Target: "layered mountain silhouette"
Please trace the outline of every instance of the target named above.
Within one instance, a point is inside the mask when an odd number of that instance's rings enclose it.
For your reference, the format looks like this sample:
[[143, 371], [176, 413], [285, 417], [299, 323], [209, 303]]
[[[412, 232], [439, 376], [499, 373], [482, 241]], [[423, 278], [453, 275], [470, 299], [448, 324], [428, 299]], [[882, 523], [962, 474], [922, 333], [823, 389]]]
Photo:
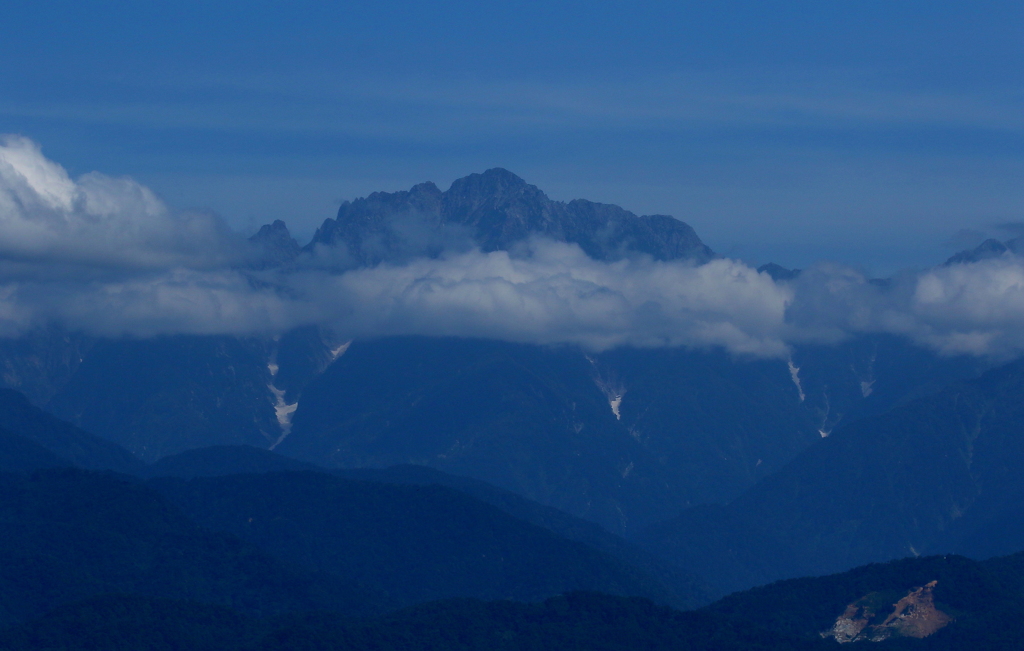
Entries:
[[435, 485], [401, 485], [353, 480], [309, 471], [238, 475], [188, 480], [154, 480], [151, 485], [205, 528], [225, 531], [253, 543], [277, 558], [306, 569], [343, 578], [351, 584], [372, 586], [398, 606], [460, 596], [533, 601], [575, 589], [597, 590], [614, 594], [647, 596], [661, 603], [692, 604], [692, 595], [674, 596], [658, 579], [588, 545], [564, 539], [549, 530], [524, 522], [457, 490]]
[[650, 528], [644, 538], [651, 549], [715, 578], [724, 590], [743, 588], [781, 578], [831, 572], [864, 563], [921, 554], [959, 552], [982, 558], [1024, 549], [1024, 519], [1019, 508], [1024, 489], [1018, 470], [1024, 465], [1024, 437], [1020, 436], [1024, 413], [1024, 363], [1016, 362], [992, 370], [975, 379], [957, 382], [935, 394], [906, 402], [883, 414], [858, 420], [834, 431], [828, 438], [802, 452], [782, 470], [760, 482], [727, 506], [694, 508], [683, 513], [679, 518]]
[[40, 615], [63, 604], [103, 594], [124, 593], [191, 600], [228, 606], [253, 615], [266, 615], [294, 610], [329, 609], [362, 614], [382, 611], [387, 598], [334, 578], [298, 572], [255, 547], [228, 535], [200, 529], [176, 508], [141, 483], [128, 477], [65, 468], [39, 471], [32, 474], [0, 474], [0, 552], [5, 560], [0, 569], [0, 628]]
[[306, 613], [270, 618], [247, 617], [227, 608], [183, 601], [135, 596], [104, 596], [69, 605], [8, 632], [0, 631], [0, 645], [13, 651], [59, 648], [74, 651], [101, 648], [113, 651], [131, 651], [144, 648], [170, 648], [186, 651], [311, 651], [329, 649], [389, 651], [426, 651], [442, 649], [461, 651], [560, 651], [564, 649], [600, 649], [608, 651], [701, 651], [712, 648], [724, 651], [790, 651], [832, 648], [833, 643], [776, 634], [749, 622], [709, 613], [683, 613], [637, 598], [625, 598], [587, 592], [574, 592], [535, 604], [507, 601], [451, 600], [415, 606], [376, 619], [356, 620], [328, 612]]
[[136, 457], [118, 445], [84, 431], [43, 411], [31, 404], [25, 396], [14, 390], [0, 388], [0, 468], [9, 471], [29, 470], [46, 467], [76, 467], [99, 470], [112, 470], [128, 473], [140, 472], [144, 466]]
[[619, 597], [589, 592], [573, 592], [537, 603], [464, 599], [433, 602], [366, 619], [355, 619], [324, 611], [258, 617], [219, 605], [137, 595], [104, 595], [61, 606], [44, 616], [0, 633], [0, 647], [14, 651], [54, 648], [73, 650], [104, 649], [170, 648], [201, 651], [345, 648], [349, 649], [402, 650], [453, 649], [468, 651], [586, 648], [621, 650], [804, 650], [836, 648], [838, 642], [856, 641], [859, 647], [940, 651], [976, 648], [997, 651], [1017, 650], [1024, 627], [1024, 558], [1020, 554], [978, 562], [959, 556], [931, 557], [864, 566], [838, 575], [784, 581], [729, 596], [698, 611], [681, 612], [658, 606], [645, 599]]
[[188, 449], [220, 444], [248, 444], [269, 447], [281, 435], [269, 387], [271, 376], [267, 366], [266, 342], [232, 337], [165, 336], [148, 339], [101, 340], [97, 341], [71, 377], [57, 391], [46, 406], [52, 413], [121, 445], [146, 462]]
[[380, 469], [327, 469], [286, 457], [276, 453], [247, 446], [217, 446], [192, 450], [161, 459], [143, 470], [142, 474], [147, 477], [175, 477], [183, 479], [292, 471], [310, 471], [329, 472], [334, 476], [356, 481], [406, 486], [443, 486], [495, 508], [514, 518], [549, 531], [557, 537], [583, 544], [614, 558], [648, 576], [657, 578], [663, 586], [656, 588], [672, 603], [678, 605], [698, 605], [711, 599], [713, 591], [705, 582], [595, 524], [525, 498], [515, 493], [478, 480], [445, 473], [423, 466], [406, 465]]
[[[321, 327], [303, 327], [275, 337], [171, 336], [135, 339], [90, 338], [49, 327], [0, 345], [3, 381], [27, 393], [35, 407], [11, 394], [0, 441], [0, 463], [12, 471], [68, 466], [180, 478], [190, 486], [224, 492], [197, 503], [238, 500], [259, 484], [231, 484], [224, 475], [314, 472], [315, 482], [370, 481], [422, 492], [435, 483], [452, 491], [445, 500], [471, 500], [481, 517], [514, 519], [520, 526], [541, 528], [532, 540], [554, 536], [553, 559], [577, 542], [604, 559], [580, 574], [608, 578], [604, 583], [564, 577], [558, 588], [583, 587], [697, 603], [700, 575], [722, 592], [799, 574], [828, 572], [907, 554], [954, 551], [983, 555], [1016, 551], [1015, 484], [979, 493], [996, 471], [933, 465], [941, 481], [925, 476], [895, 480], [937, 441], [947, 441], [941, 460], [979, 453], [946, 431], [953, 416], [936, 420], [949, 384], [976, 377], [988, 362], [937, 355], [893, 336], [862, 336], [834, 345], [797, 345], [789, 359], [743, 360], [719, 350], [621, 348], [594, 354], [575, 348], [452, 338], [402, 337], [343, 342]], [[445, 192], [430, 184], [349, 201], [301, 248], [282, 221], [267, 225], [251, 238], [253, 279], [274, 267], [308, 263], [365, 266], [473, 249], [516, 253], [536, 236], [579, 245], [592, 259], [613, 260], [634, 256], [701, 263], [715, 256], [686, 224], [666, 216], [637, 216], [620, 208], [585, 201], [557, 202], [509, 172], [497, 169], [459, 179]], [[33, 432], [22, 415], [38, 406], [68, 422]], [[915, 438], [893, 450], [887, 427], [901, 417]], [[555, 587], [509, 588], [508, 595], [538, 598]], [[784, 282], [800, 272], [768, 264], [761, 270]], [[650, 550], [642, 551], [609, 532], [640, 537]], [[917, 416], [900, 416], [920, 401], [939, 400]], [[317, 559], [305, 570], [334, 572]], [[921, 492], [933, 479], [938, 487], [931, 498]], [[51, 441], [39, 433], [49, 429], [65, 433]], [[324, 540], [308, 530], [300, 540]], [[425, 598], [410, 587], [408, 601]], [[284, 545], [271, 555], [290, 556]]]
[[[632, 648], [815, 649], [851, 641], [891, 648], [1017, 648], [1024, 609], [1024, 481], [1024, 361], [993, 367], [992, 360], [941, 356], [894, 336], [858, 336], [833, 345], [799, 343], [786, 359], [745, 359], [717, 350], [619, 348], [605, 351], [450, 337], [397, 337], [344, 341], [323, 327], [301, 327], [275, 337], [163, 336], [144, 339], [90, 337], [50, 326], [0, 345], [0, 603], [0, 648], [378, 648]], [[703, 263], [716, 256], [685, 223], [582, 200], [560, 203], [504, 169], [459, 178], [446, 192], [429, 183], [346, 202], [303, 248], [279, 220], [253, 235], [237, 265], [255, 283], [268, 283], [280, 269], [369, 267], [473, 250], [528, 255], [537, 237], [577, 245], [595, 261], [642, 257]], [[1020, 253], [1020, 241], [988, 241], [947, 263], [969, 264]], [[781, 282], [799, 281], [800, 271], [769, 263], [758, 270]], [[744, 589], [708, 606], [715, 596]]]
[[725, 503], [777, 470], [842, 422], [886, 410], [898, 401], [940, 389], [946, 383], [975, 372], [974, 361], [941, 358], [891, 337], [855, 340], [838, 347], [806, 347], [795, 351], [792, 370], [783, 360], [741, 361], [717, 351], [619, 349], [589, 356], [578, 350], [468, 339], [409, 337], [354, 342], [336, 362], [306, 387], [294, 414], [292, 431], [276, 450], [307, 461], [345, 468], [417, 464], [486, 481], [621, 532], [629, 532], [697, 504]]
[[777, 634], [803, 639], [827, 639], [831, 644], [855, 642], [862, 646], [907, 649], [1014, 649], [1020, 644], [1016, 638], [1022, 633], [1021, 614], [1024, 610], [1024, 553], [978, 561], [955, 555], [910, 558], [859, 567], [839, 574], [815, 578], [790, 579], [730, 595], [702, 610], [706, 612], [755, 623]]
[[[81, 470], [81, 464], [103, 467], [110, 458], [132, 458], [127, 452], [85, 433], [27, 404], [24, 398], [7, 391], [18, 409], [6, 409], [8, 425], [24, 435], [0, 429], [0, 482], [7, 510], [0, 514], [7, 534], [0, 545], [10, 563], [0, 577], [10, 603], [0, 625], [36, 615], [65, 602], [113, 591], [228, 605], [247, 613], [326, 608], [357, 615], [444, 597], [540, 599], [578, 588], [645, 597], [682, 607], [706, 604], [712, 593], [701, 581], [589, 523], [483, 484], [420, 468], [335, 473], [252, 447], [213, 447], [165, 457], [151, 467], [134, 460], [131, 469], [149, 482]], [[282, 585], [278, 602], [256, 597], [250, 572], [264, 573]], [[70, 443], [94, 452], [66, 460], [49, 449], [66, 450]], [[229, 572], [240, 572], [239, 582], [214, 587], [204, 585]], [[110, 549], [101, 553], [91, 551], [97, 545]], [[164, 569], [182, 576], [162, 577]]]
[[[796, 345], [791, 360], [739, 360], [720, 350], [645, 350], [626, 347], [594, 355], [575, 348], [417, 337], [348, 342], [312, 325], [283, 333], [280, 337], [164, 336], [142, 339], [89, 338], [51, 328], [0, 344], [4, 383], [25, 392], [38, 405], [84, 430], [121, 445], [146, 462], [205, 446], [247, 445], [273, 449], [311, 463], [343, 468], [416, 464], [485, 481], [624, 534], [698, 504], [727, 504], [838, 426], [977, 373], [983, 362], [938, 356], [897, 337], [865, 336], [834, 346]], [[507, 170], [495, 169], [456, 180], [446, 192], [424, 183], [404, 192], [376, 193], [344, 204], [302, 248], [281, 221], [264, 226], [250, 240], [254, 278], [268, 268], [301, 264], [363, 266], [471, 249], [517, 251], [536, 237], [577, 244], [590, 256], [602, 261], [637, 256], [702, 263], [715, 255], [687, 225], [668, 216], [637, 216], [621, 208], [582, 200], [558, 203]], [[768, 264], [762, 270], [781, 280], [792, 279], [797, 272]]]

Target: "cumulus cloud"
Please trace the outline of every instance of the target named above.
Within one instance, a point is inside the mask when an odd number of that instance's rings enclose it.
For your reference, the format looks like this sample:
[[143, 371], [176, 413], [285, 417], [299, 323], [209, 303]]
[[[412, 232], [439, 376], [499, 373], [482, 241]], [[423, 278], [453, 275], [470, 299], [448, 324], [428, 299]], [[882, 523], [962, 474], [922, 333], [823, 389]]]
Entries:
[[1, 271], [10, 276], [21, 273], [31, 276], [45, 274], [164, 269], [176, 267], [209, 268], [223, 265], [242, 253], [242, 240], [214, 216], [200, 213], [173, 214], [150, 190], [128, 178], [114, 178], [93, 172], [73, 181], [61, 166], [45, 158], [36, 144], [25, 138], [9, 136], [0, 140], [0, 257], [3, 264]]
[[400, 266], [384, 265], [331, 276], [300, 274], [289, 282], [328, 310], [325, 315], [347, 335], [400, 334], [463, 335], [542, 343], [576, 343], [595, 350], [626, 344], [645, 346], [724, 346], [737, 353], [774, 356], [784, 354], [786, 347], [779, 337], [792, 291], [744, 264], [720, 259], [701, 266], [640, 260], [605, 263], [588, 258], [578, 246], [537, 239], [518, 257], [503, 251], [484, 253], [474, 251], [440, 259], [419, 259]]
[[902, 274], [883, 282], [873, 281], [855, 269], [827, 264], [811, 267], [793, 281], [779, 282], [739, 261], [720, 259], [701, 265], [636, 258], [609, 263], [589, 259], [577, 246], [537, 238], [514, 252], [483, 252], [458, 246], [437, 257], [415, 257], [353, 270], [329, 262], [345, 251], [318, 251], [287, 267], [266, 269], [247, 264], [248, 244], [213, 215], [171, 212], [151, 191], [131, 180], [92, 173], [73, 180], [26, 138], [6, 138], [0, 146], [0, 336], [14, 336], [47, 322], [104, 336], [172, 334], [274, 334], [303, 324], [326, 324], [346, 338], [407, 334], [472, 336], [545, 344], [570, 343], [597, 351], [621, 345], [723, 347], [737, 355], [786, 358], [793, 343], [837, 341], [857, 333], [892, 332], [944, 353], [1009, 357], [1024, 351], [1024, 261], [1009, 253], [998, 258]]
[[628, 261], [606, 264], [589, 259], [577, 246], [538, 240], [527, 257], [516, 258], [503, 251], [488, 253], [473, 251], [442, 259], [422, 258], [403, 265], [388, 265], [333, 274], [316, 268], [255, 272], [236, 269], [206, 270], [179, 269], [118, 280], [12, 282], [0, 286], [0, 334], [11, 336], [33, 325], [53, 321], [101, 335], [210, 334], [270, 334], [308, 323], [326, 324], [346, 338], [407, 334], [474, 336], [535, 343], [575, 343], [595, 351], [625, 344], [644, 346], [723, 346], [741, 355], [783, 356], [787, 349], [780, 336], [791, 289], [774, 284], [769, 277], [735, 261], [720, 260], [698, 267], [680, 264]]
[[968, 263], [938, 266], [923, 271], [902, 273], [884, 281], [871, 281], [857, 270], [823, 263], [804, 272], [793, 285], [794, 299], [787, 312], [787, 323], [791, 329], [784, 339], [792, 342], [804, 340], [835, 341], [853, 334], [882, 332], [903, 335], [920, 345], [951, 355], [964, 354], [1007, 359], [1024, 353], [1024, 259], [1008, 252], [999, 257]]
[[950, 353], [993, 354], [1009, 355], [1024, 349], [1024, 261], [1013, 255], [966, 265], [952, 265], [931, 270], [917, 277], [907, 310], [913, 317], [908, 333], [920, 341]]

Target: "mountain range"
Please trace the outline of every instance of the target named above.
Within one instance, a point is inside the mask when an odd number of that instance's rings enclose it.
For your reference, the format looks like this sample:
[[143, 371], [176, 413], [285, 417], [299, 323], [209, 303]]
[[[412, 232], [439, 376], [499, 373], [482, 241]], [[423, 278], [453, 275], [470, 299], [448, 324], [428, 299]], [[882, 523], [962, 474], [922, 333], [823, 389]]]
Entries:
[[[651, 573], [629, 563], [643, 554], [619, 540], [617, 559], [592, 544], [570, 542], [555, 529], [577, 530], [577, 538], [610, 541], [612, 534], [586, 533], [594, 527], [487, 486], [420, 467], [333, 472], [258, 449], [222, 447], [191, 451], [144, 468], [138, 477], [69, 468], [34, 470], [30, 458], [14, 473], [15, 457], [2, 456], [0, 515], [4, 528], [0, 649], [168, 646], [185, 649], [362, 648], [562, 648], [576, 644], [609, 648], [823, 649], [853, 639], [871, 639], [888, 648], [954, 649], [959, 648], [1013, 649], [1019, 636], [1014, 624], [1024, 620], [1024, 555], [1014, 554], [980, 562], [953, 555], [909, 558], [813, 579], [793, 579], [738, 593], [684, 614], [648, 600], [694, 606], [709, 598], [691, 581], [689, 602], [681, 602]], [[0, 442], [33, 436], [58, 449], [94, 438], [18, 400], [10, 400], [29, 436], [3, 433]], [[997, 394], [1017, 368], [1006, 368], [970, 383]], [[95, 448], [79, 462], [103, 466], [109, 450]], [[571, 591], [588, 585], [623, 597]], [[475, 599], [446, 600], [437, 590]], [[498, 591], [517, 601], [493, 601]]]
[[651, 527], [644, 535], [649, 547], [709, 576], [729, 577], [725, 589], [738, 589], [787, 577], [828, 573], [868, 562], [913, 555], [957, 552], [980, 558], [1018, 551], [1024, 544], [1020, 505], [1024, 487], [1018, 472], [1024, 462], [1024, 440], [1020, 436], [1024, 413], [1024, 364], [1018, 361], [990, 370], [977, 378], [955, 382], [940, 392], [904, 403], [881, 415], [867, 417], [844, 426], [726, 506], [700, 507], [683, 512], [678, 518]]
[[[799, 341], [786, 358], [742, 356], [716, 347], [591, 349], [461, 337], [396, 336], [345, 340], [325, 326], [303, 326], [274, 335], [164, 335], [145, 338], [95, 336], [48, 324], [0, 343], [0, 513], [6, 535], [0, 538], [0, 648], [60, 647], [77, 629], [141, 640], [143, 622], [159, 622], [165, 644], [185, 648], [430, 648], [548, 648], [601, 640], [605, 648], [818, 648], [876, 637], [884, 647], [956, 648], [971, 636], [999, 648], [1017, 630], [997, 617], [1016, 617], [1022, 610], [1023, 466], [1024, 362], [939, 353], [893, 334], [864, 334], [833, 342]], [[624, 264], [639, 259], [698, 265], [718, 259], [687, 224], [666, 216], [638, 216], [621, 208], [579, 200], [559, 203], [504, 169], [457, 179], [446, 192], [429, 183], [347, 202], [301, 247], [281, 221], [260, 228], [242, 265], [258, 281], [288, 267], [369, 268], [476, 251], [516, 254], [538, 237], [577, 246], [592, 260]], [[1018, 254], [1018, 243], [990, 241], [950, 258], [947, 267]], [[769, 264], [760, 269], [780, 284], [799, 282], [803, 272]], [[473, 632], [455, 641], [439, 621]]]

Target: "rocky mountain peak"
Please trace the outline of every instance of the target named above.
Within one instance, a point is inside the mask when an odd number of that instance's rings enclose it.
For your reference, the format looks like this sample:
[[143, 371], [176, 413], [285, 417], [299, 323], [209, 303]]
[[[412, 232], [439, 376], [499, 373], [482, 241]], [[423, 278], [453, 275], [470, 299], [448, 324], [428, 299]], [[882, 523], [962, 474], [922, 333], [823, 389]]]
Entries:
[[250, 238], [250, 241], [259, 242], [257, 241], [277, 240], [290, 238], [290, 233], [285, 223], [281, 220], [276, 220], [272, 223], [263, 225], [257, 233]]
[[1009, 254], [1024, 255], [1024, 237], [1017, 237], [1004, 242], [991, 238], [986, 240], [973, 249], [964, 250], [950, 257], [943, 265], [947, 266], [957, 264], [972, 263], [1000, 257]]
[[484, 205], [498, 206], [518, 201], [533, 203], [548, 201], [546, 195], [535, 186], [528, 184], [521, 178], [509, 171], [502, 168], [493, 168], [481, 173], [477, 173], [455, 180], [445, 195], [447, 204], [457, 211], [457, 206], [465, 206], [470, 209]]
[[443, 251], [464, 250], [476, 247], [484, 251], [511, 250], [528, 238], [539, 236], [579, 245], [590, 257], [601, 260], [613, 260], [643, 253], [659, 260], [685, 259], [703, 263], [715, 255], [687, 224], [666, 215], [638, 216], [615, 205], [601, 204], [579, 199], [567, 203], [550, 200], [543, 191], [504, 168], [494, 168], [455, 180], [447, 191], [442, 192], [432, 183], [421, 183], [404, 192], [376, 192], [366, 197], [343, 203], [336, 218], [326, 220], [305, 250], [314, 251], [318, 247], [345, 247], [353, 264], [370, 267], [384, 261], [399, 262], [416, 256], [439, 256]]
[[756, 269], [760, 273], [767, 273], [774, 281], [787, 281], [796, 279], [801, 273], [801, 269], [790, 269], [775, 263], [770, 262], [762, 265]]
[[254, 247], [254, 259], [252, 266], [259, 268], [277, 266], [293, 261], [301, 251], [299, 244], [291, 235], [285, 223], [281, 220], [276, 220], [272, 223], [263, 225], [257, 233], [248, 239]]

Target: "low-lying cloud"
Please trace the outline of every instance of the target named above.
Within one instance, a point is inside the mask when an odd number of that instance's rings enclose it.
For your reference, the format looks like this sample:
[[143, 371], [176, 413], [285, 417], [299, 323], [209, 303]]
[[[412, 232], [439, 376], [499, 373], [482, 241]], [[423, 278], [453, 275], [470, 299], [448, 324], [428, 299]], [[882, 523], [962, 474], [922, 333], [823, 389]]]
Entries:
[[537, 238], [515, 253], [462, 250], [442, 256], [340, 271], [309, 254], [287, 267], [259, 270], [245, 262], [252, 253], [247, 242], [213, 215], [171, 212], [151, 191], [131, 180], [92, 173], [73, 179], [29, 140], [14, 137], [0, 143], [0, 336], [15, 336], [48, 322], [104, 336], [173, 334], [276, 334], [301, 325], [322, 323], [346, 338], [408, 334], [471, 336], [544, 344], [571, 343], [596, 351], [623, 345], [721, 347], [743, 356], [786, 357], [794, 343], [838, 340], [859, 333], [897, 333], [943, 353], [1006, 357], [1024, 352], [1024, 261], [1014, 255], [900, 275], [884, 283], [873, 282], [855, 269], [823, 264], [804, 271], [795, 281], [779, 282], [739, 261], [720, 258], [703, 265], [635, 259], [606, 263], [590, 259], [576, 246]]

